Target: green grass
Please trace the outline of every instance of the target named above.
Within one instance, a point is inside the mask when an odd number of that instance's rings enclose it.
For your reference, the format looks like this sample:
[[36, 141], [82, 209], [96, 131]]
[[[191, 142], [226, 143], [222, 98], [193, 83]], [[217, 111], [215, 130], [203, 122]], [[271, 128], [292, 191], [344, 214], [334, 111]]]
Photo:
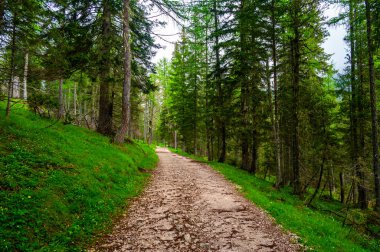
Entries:
[[[301, 243], [307, 246], [310, 250], [321, 251], [380, 251], [380, 241], [367, 237], [355, 230], [342, 225], [341, 220], [324, 211], [314, 210], [305, 206], [304, 202], [297, 197], [291, 194], [291, 188], [287, 187], [277, 190], [273, 188], [273, 184], [265, 180], [256, 177], [245, 171], [229, 165], [215, 162], [208, 162], [203, 158], [193, 156], [178, 150], [171, 149], [173, 152], [207, 163], [213, 168], [221, 173], [230, 181], [240, 186], [242, 192], [245, 197], [266, 211], [275, 218], [277, 223], [282, 225], [286, 229], [298, 235]], [[320, 200], [316, 200], [315, 205], [326, 210], [339, 211], [342, 206], [337, 202], [328, 202]]]
[[[100, 235], [110, 229], [112, 222], [125, 208], [129, 199], [138, 195], [144, 187], [149, 176], [144, 170], [154, 168], [158, 159], [152, 148], [141, 143], [133, 143], [121, 146], [117, 146], [110, 143], [109, 139], [86, 129], [70, 125], [65, 125], [41, 118], [28, 111], [21, 105], [13, 107], [10, 121], [4, 118], [4, 103], [0, 103], [0, 251], [80, 251], [85, 249]], [[138, 168], [144, 169], [141, 173]]]

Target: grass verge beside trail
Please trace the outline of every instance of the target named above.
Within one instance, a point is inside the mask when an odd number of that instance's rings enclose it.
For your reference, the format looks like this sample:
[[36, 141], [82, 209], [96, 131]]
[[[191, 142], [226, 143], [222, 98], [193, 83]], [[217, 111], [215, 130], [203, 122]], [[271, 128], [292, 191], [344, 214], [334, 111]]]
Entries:
[[[141, 143], [133, 143], [120, 146], [110, 144], [109, 139], [89, 130], [70, 125], [65, 125], [41, 118], [28, 111], [21, 105], [13, 107], [10, 120], [4, 118], [4, 103], [0, 103], [0, 251], [82, 251], [102, 233], [109, 229], [113, 219], [125, 209], [128, 200], [138, 195], [144, 187], [149, 176], [144, 170], [154, 168], [158, 160], [157, 156], [152, 148]], [[138, 168], [144, 169], [141, 173]]]
[[[240, 186], [242, 192], [245, 197], [266, 211], [275, 218], [277, 223], [282, 225], [285, 229], [297, 234], [300, 238], [300, 243], [306, 245], [310, 250], [321, 251], [380, 251], [380, 241], [366, 237], [355, 230], [348, 227], [343, 227], [342, 222], [327, 212], [311, 209], [305, 206], [304, 202], [300, 200], [295, 196], [291, 194], [291, 188], [287, 187], [277, 190], [273, 188], [273, 184], [265, 180], [256, 177], [248, 172], [226, 164], [214, 162], [208, 162], [205, 158], [201, 158], [185, 153], [180, 150], [170, 149], [175, 153], [195, 159], [202, 162], [206, 163], [219, 172], [232, 182]], [[329, 210], [338, 211], [341, 206], [338, 202], [327, 202], [316, 200], [315, 204]]]

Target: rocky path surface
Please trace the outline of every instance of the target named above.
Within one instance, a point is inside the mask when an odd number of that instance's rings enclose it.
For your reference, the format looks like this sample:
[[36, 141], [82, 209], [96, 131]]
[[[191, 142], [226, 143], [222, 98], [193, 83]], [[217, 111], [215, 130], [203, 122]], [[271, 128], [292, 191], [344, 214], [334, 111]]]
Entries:
[[126, 214], [115, 227], [112, 233], [101, 240], [94, 250], [99, 251], [295, 251], [299, 250], [299, 246], [292, 242], [292, 237], [281, 230], [268, 215], [241, 196], [237, 189], [221, 175], [208, 166], [178, 155], [174, 154], [163, 148], [158, 148], [157, 151], [160, 161], [151, 182], [141, 197], [134, 201]]

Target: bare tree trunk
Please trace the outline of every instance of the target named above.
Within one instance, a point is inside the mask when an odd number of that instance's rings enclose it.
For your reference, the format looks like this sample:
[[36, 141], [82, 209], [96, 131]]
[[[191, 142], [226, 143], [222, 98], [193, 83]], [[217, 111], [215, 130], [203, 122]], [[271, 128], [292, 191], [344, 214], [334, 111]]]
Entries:
[[29, 54], [27, 51], [25, 54], [24, 62], [25, 60], [24, 64], [24, 68], [23, 85], [23, 99], [26, 100], [27, 100], [28, 95], [27, 92], [27, 85], [28, 69], [29, 58]]
[[368, 54], [369, 73], [370, 85], [370, 95], [372, 127], [372, 136], [373, 158], [373, 171], [374, 175], [375, 195], [376, 200], [375, 211], [380, 212], [380, 176], [379, 157], [378, 132], [377, 111], [377, 107], [376, 109], [377, 103], [376, 94], [375, 77], [374, 66], [373, 51], [371, 14], [371, 10], [369, 0], [365, 0], [366, 11], [367, 29]]
[[131, 56], [129, 36], [129, 6], [130, 0], [124, 0], [123, 13], [123, 34], [124, 56], [124, 79], [123, 83], [122, 104], [122, 115], [121, 124], [118, 130], [114, 139], [114, 142], [119, 144], [124, 143], [125, 137], [129, 127], [130, 121], [130, 109], [131, 103], [130, 105], [131, 73]]

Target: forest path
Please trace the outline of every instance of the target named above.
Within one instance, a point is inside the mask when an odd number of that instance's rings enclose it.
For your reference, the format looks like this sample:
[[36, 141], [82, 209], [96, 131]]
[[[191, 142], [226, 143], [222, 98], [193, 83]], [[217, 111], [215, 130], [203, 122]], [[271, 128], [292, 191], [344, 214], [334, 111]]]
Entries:
[[291, 236], [283, 232], [273, 221], [270, 217], [243, 197], [232, 184], [224, 179], [222, 175], [206, 165], [172, 153], [164, 148], [157, 148], [157, 153], [160, 159], [159, 165], [155, 171], [152, 180], [143, 194], [133, 202], [125, 215], [115, 227], [112, 233], [104, 238], [96, 247], [94, 251], [297, 251], [299, 246], [291, 242]]

